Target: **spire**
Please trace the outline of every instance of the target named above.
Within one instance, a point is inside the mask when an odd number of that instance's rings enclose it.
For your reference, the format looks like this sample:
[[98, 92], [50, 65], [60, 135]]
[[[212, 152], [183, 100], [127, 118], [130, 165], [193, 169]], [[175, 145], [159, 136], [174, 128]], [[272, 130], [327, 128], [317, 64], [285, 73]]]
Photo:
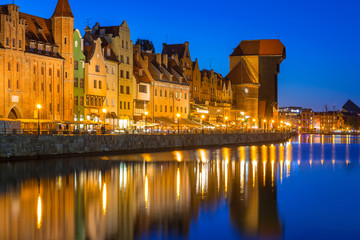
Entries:
[[58, 17], [69, 17], [74, 18], [70, 5], [68, 1], [69, 0], [58, 0], [58, 2], [56, 6], [55, 10], [51, 18]]

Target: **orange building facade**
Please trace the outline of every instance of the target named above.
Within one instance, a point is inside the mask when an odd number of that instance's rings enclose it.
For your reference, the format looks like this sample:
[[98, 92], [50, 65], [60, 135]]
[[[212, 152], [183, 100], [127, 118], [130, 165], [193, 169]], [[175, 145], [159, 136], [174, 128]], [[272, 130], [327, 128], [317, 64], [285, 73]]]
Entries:
[[40, 118], [52, 120], [72, 120], [73, 112], [73, 64], [72, 60], [73, 56], [73, 15], [67, 0], [59, 0], [55, 10], [51, 18], [47, 19], [23, 13], [19, 11], [19, 7], [14, 4], [4, 5], [0, 6], [0, 26], [3, 30], [0, 34], [0, 90], [2, 94], [0, 96], [0, 118], [23, 119], [28, 119], [37, 118], [37, 104], [41, 104]]

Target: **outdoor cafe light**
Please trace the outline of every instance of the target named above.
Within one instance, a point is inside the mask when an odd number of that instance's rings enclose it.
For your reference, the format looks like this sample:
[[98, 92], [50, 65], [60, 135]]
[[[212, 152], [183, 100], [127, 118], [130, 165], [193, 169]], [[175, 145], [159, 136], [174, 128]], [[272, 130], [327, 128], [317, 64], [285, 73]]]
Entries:
[[203, 115], [200, 117], [203, 119], [206, 117]]
[[36, 106], [38, 110], [38, 135], [40, 135], [40, 119], [39, 121], [40, 117], [40, 109], [42, 108], [41, 104], [37, 104], [37, 106]]

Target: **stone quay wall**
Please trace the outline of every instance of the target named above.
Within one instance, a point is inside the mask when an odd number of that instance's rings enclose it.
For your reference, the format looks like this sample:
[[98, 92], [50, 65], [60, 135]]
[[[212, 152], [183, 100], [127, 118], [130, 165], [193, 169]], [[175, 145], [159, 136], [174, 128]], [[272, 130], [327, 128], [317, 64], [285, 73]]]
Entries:
[[246, 134], [196, 134], [174, 135], [80, 135], [6, 135], [0, 136], [0, 159], [43, 156], [70, 155], [100, 153], [144, 152], [160, 150], [218, 146], [238, 144], [243, 145], [266, 143], [285, 141], [292, 137], [293, 133], [248, 133]]

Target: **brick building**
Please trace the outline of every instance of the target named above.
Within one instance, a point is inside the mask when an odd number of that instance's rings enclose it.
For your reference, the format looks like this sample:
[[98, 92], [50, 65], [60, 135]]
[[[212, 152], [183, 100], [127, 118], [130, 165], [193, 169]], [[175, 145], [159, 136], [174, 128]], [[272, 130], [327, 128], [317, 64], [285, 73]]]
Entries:
[[19, 11], [19, 7], [14, 4], [4, 5], [0, 6], [0, 27], [2, 30], [0, 33], [0, 91], [5, 93], [0, 95], [0, 117], [18, 119], [16, 118], [31, 119], [37, 116], [36, 104], [41, 104], [40, 118], [54, 120], [73, 120], [73, 30], [74, 32], [73, 24], [74, 18], [68, 0], [59, 0], [52, 16], [48, 19], [27, 14]]

